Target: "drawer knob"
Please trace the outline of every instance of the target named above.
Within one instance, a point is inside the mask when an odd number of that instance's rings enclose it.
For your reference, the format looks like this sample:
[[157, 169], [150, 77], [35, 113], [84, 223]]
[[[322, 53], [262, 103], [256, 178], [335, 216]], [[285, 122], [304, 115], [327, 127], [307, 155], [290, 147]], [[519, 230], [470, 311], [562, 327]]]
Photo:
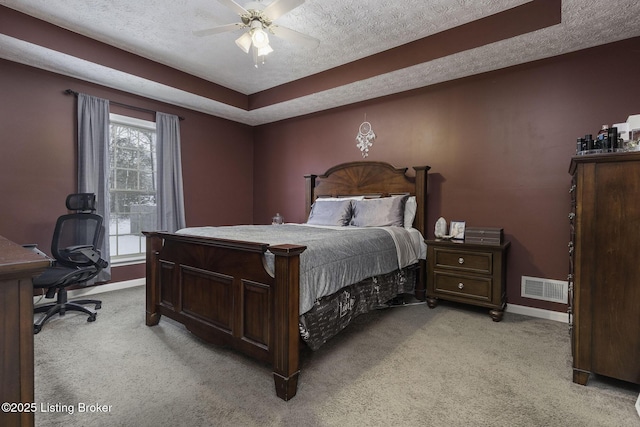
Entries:
[[458, 263], [462, 265], [463, 263], [464, 265], [464, 259], [465, 258], [461, 257], [458, 259]]
[[464, 287], [464, 284], [460, 282], [458, 285], [458, 287], [461, 291]]

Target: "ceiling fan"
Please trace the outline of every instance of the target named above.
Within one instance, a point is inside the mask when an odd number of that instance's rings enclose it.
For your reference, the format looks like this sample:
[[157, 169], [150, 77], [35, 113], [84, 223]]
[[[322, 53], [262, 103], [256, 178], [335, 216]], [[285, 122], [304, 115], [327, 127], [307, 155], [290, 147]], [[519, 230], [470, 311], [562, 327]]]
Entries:
[[319, 44], [319, 40], [299, 32], [273, 23], [276, 19], [295, 8], [303, 4], [305, 0], [275, 0], [265, 7], [260, 1], [248, 3], [246, 8], [232, 0], [217, 0], [222, 4], [240, 15], [241, 22], [228, 24], [208, 29], [193, 31], [195, 36], [207, 36], [240, 29], [248, 29], [234, 43], [247, 54], [251, 52], [256, 68], [259, 62], [264, 63], [265, 56], [274, 51], [269, 44], [268, 33], [309, 48], [314, 48]]

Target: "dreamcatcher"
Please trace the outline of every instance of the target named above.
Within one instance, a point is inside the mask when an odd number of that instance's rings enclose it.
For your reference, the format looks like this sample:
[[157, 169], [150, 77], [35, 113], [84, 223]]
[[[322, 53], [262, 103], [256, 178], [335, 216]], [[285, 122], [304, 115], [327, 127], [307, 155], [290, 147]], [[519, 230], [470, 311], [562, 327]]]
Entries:
[[373, 140], [377, 137], [373, 131], [370, 123], [366, 121], [366, 114], [365, 117], [365, 121], [360, 125], [357, 137], [356, 136], [357, 146], [361, 151], [363, 159], [364, 158], [368, 157], [369, 151], [373, 144]]

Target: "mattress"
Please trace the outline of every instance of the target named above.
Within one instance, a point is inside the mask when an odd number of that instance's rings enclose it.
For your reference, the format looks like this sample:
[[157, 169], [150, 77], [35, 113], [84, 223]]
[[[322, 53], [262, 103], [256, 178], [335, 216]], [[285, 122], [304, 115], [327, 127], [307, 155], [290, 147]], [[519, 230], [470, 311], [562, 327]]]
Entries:
[[[282, 225], [246, 225], [215, 227], [191, 227], [180, 230], [176, 233], [232, 240], [266, 243], [270, 245], [289, 244], [303, 245], [308, 248], [300, 255], [300, 295], [299, 314], [303, 314], [310, 310], [319, 299], [336, 292], [343, 287], [357, 283], [367, 278], [389, 273], [416, 263], [420, 259], [424, 259], [424, 240], [417, 230], [400, 227], [345, 227], [311, 226], [303, 224], [284, 224]], [[273, 275], [275, 257], [268, 251], [265, 255], [265, 264], [270, 274]]]

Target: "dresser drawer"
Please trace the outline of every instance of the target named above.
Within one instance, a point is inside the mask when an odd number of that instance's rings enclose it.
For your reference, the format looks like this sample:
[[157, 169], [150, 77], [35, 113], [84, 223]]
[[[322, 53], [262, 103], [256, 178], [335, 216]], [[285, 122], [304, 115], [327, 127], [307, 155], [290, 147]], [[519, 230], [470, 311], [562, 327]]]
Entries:
[[491, 252], [467, 251], [436, 247], [433, 251], [435, 268], [453, 268], [457, 271], [465, 271], [477, 273], [492, 274], [493, 258]]
[[433, 275], [435, 291], [439, 294], [445, 294], [458, 296], [468, 298], [490, 301], [492, 298], [492, 277], [476, 277], [447, 273], [448, 272], [435, 271]]

